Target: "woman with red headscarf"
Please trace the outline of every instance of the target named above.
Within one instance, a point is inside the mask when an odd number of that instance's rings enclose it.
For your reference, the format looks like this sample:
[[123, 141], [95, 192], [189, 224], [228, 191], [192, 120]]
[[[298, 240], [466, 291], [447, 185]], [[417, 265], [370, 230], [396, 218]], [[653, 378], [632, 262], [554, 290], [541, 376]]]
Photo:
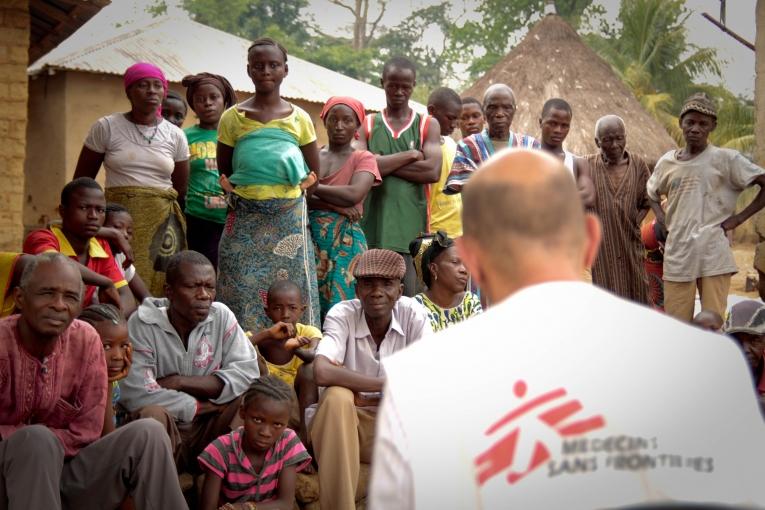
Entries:
[[367, 249], [366, 238], [358, 222], [363, 212], [363, 202], [371, 187], [382, 182], [374, 155], [367, 151], [358, 151], [351, 147], [351, 142], [365, 115], [364, 107], [357, 99], [334, 96], [327, 101], [320, 115], [326, 128], [329, 144], [320, 150], [320, 168], [319, 183], [309, 201], [311, 230], [315, 248], [319, 297], [322, 321], [331, 307], [340, 301], [354, 298], [352, 270], [357, 257]]
[[159, 68], [150, 63], [140, 62], [128, 68], [124, 76], [124, 87], [132, 108], [128, 112], [111, 114], [101, 118], [92, 126], [83, 146], [73, 178], [85, 176], [95, 178], [103, 163], [106, 179], [105, 185], [107, 201], [119, 203], [127, 208], [134, 220], [133, 254], [137, 271], [154, 295], [162, 295], [165, 278], [164, 273], [167, 262], [174, 253], [186, 249], [185, 220], [178, 201], [185, 198], [189, 171], [189, 150], [186, 138], [181, 129], [161, 117], [161, 104], [168, 91], [167, 79]]

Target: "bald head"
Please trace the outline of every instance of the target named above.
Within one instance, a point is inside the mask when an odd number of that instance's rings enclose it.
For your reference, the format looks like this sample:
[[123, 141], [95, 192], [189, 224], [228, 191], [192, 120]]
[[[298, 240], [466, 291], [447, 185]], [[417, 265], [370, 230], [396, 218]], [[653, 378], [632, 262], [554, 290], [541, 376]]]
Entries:
[[499, 153], [483, 165], [466, 184], [462, 192], [463, 208], [463, 227], [466, 245], [476, 246], [482, 260], [476, 263], [484, 268], [489, 267], [493, 278], [516, 280], [528, 277], [521, 274], [532, 266], [559, 265], [562, 260], [571, 267], [570, 273], [575, 274], [584, 267], [575, 268], [582, 263], [587, 230], [583, 208], [574, 181], [558, 159], [542, 151], [520, 150], [507, 150]]
[[484, 94], [483, 99], [484, 106], [488, 100], [492, 98], [497, 94], [502, 95], [509, 95], [515, 103], [515, 98], [513, 90], [507, 85], [502, 83], [498, 83], [492, 85], [487, 88]]

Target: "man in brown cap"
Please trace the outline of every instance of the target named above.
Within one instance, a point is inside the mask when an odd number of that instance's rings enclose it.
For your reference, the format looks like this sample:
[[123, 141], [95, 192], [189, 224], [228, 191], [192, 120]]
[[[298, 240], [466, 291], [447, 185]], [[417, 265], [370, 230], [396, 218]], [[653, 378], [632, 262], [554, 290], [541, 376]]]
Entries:
[[310, 436], [319, 467], [320, 495], [321, 507], [337, 510], [355, 510], [355, 501], [365, 495], [366, 487], [359, 487], [360, 462], [370, 463], [378, 403], [385, 380], [381, 360], [432, 332], [426, 312], [414, 299], [403, 296], [402, 282], [406, 269], [403, 257], [391, 250], [373, 249], [361, 254], [353, 272], [356, 282], [356, 299], [341, 302], [330, 309], [325, 320], [323, 337], [319, 343], [313, 365], [315, 382], [323, 388], [318, 409], [310, 429]]
[[[715, 103], [705, 93], [697, 93], [688, 98], [681, 109], [679, 122], [686, 144], [684, 148], [668, 152], [659, 160], [651, 177], [647, 183], [647, 193], [658, 224], [668, 233], [664, 254], [664, 277], [665, 312], [686, 322], [692, 320], [697, 287], [701, 298], [701, 308], [725, 316], [731, 275], [738, 270], [725, 233], [733, 230], [765, 206], [765, 170], [747, 159], [736, 150], [714, 147], [707, 140], [716, 126], [717, 116]], [[761, 187], [754, 201], [739, 213], [735, 213], [737, 199], [741, 191], [755, 184]], [[668, 197], [666, 214], [660, 203], [662, 196]]]

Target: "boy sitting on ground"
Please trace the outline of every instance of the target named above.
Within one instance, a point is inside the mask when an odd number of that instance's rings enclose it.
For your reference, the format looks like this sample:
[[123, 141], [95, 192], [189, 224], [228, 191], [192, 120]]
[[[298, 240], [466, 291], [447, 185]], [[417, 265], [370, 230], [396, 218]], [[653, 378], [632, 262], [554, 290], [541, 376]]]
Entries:
[[312, 369], [309, 365], [314, 359], [315, 350], [322, 335], [321, 331], [313, 326], [297, 323], [306, 307], [302, 300], [301, 290], [296, 283], [288, 280], [278, 280], [271, 285], [268, 291], [265, 313], [273, 323], [271, 327], [253, 335], [250, 339], [266, 362], [269, 373], [281, 379], [295, 389], [299, 411], [299, 435], [305, 443], [307, 438], [304, 415], [306, 407], [318, 401], [318, 390], [313, 380]]

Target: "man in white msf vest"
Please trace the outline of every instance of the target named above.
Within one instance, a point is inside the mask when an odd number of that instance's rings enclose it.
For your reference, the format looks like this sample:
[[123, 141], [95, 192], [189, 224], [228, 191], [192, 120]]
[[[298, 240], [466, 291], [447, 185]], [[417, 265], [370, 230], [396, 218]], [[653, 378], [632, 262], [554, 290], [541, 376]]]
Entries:
[[371, 510], [549, 508], [586, 509], [682, 502], [698, 502], [765, 506], [762, 464], [765, 457], [765, 430], [743, 355], [731, 340], [692, 327], [577, 280], [596, 257], [600, 236], [599, 220], [583, 212], [573, 180], [558, 160], [539, 151], [509, 150], [497, 154], [473, 176], [463, 191], [463, 237], [458, 241], [462, 259], [493, 305], [487, 312], [424, 340], [383, 361], [388, 378], [378, 421], [369, 501]]

